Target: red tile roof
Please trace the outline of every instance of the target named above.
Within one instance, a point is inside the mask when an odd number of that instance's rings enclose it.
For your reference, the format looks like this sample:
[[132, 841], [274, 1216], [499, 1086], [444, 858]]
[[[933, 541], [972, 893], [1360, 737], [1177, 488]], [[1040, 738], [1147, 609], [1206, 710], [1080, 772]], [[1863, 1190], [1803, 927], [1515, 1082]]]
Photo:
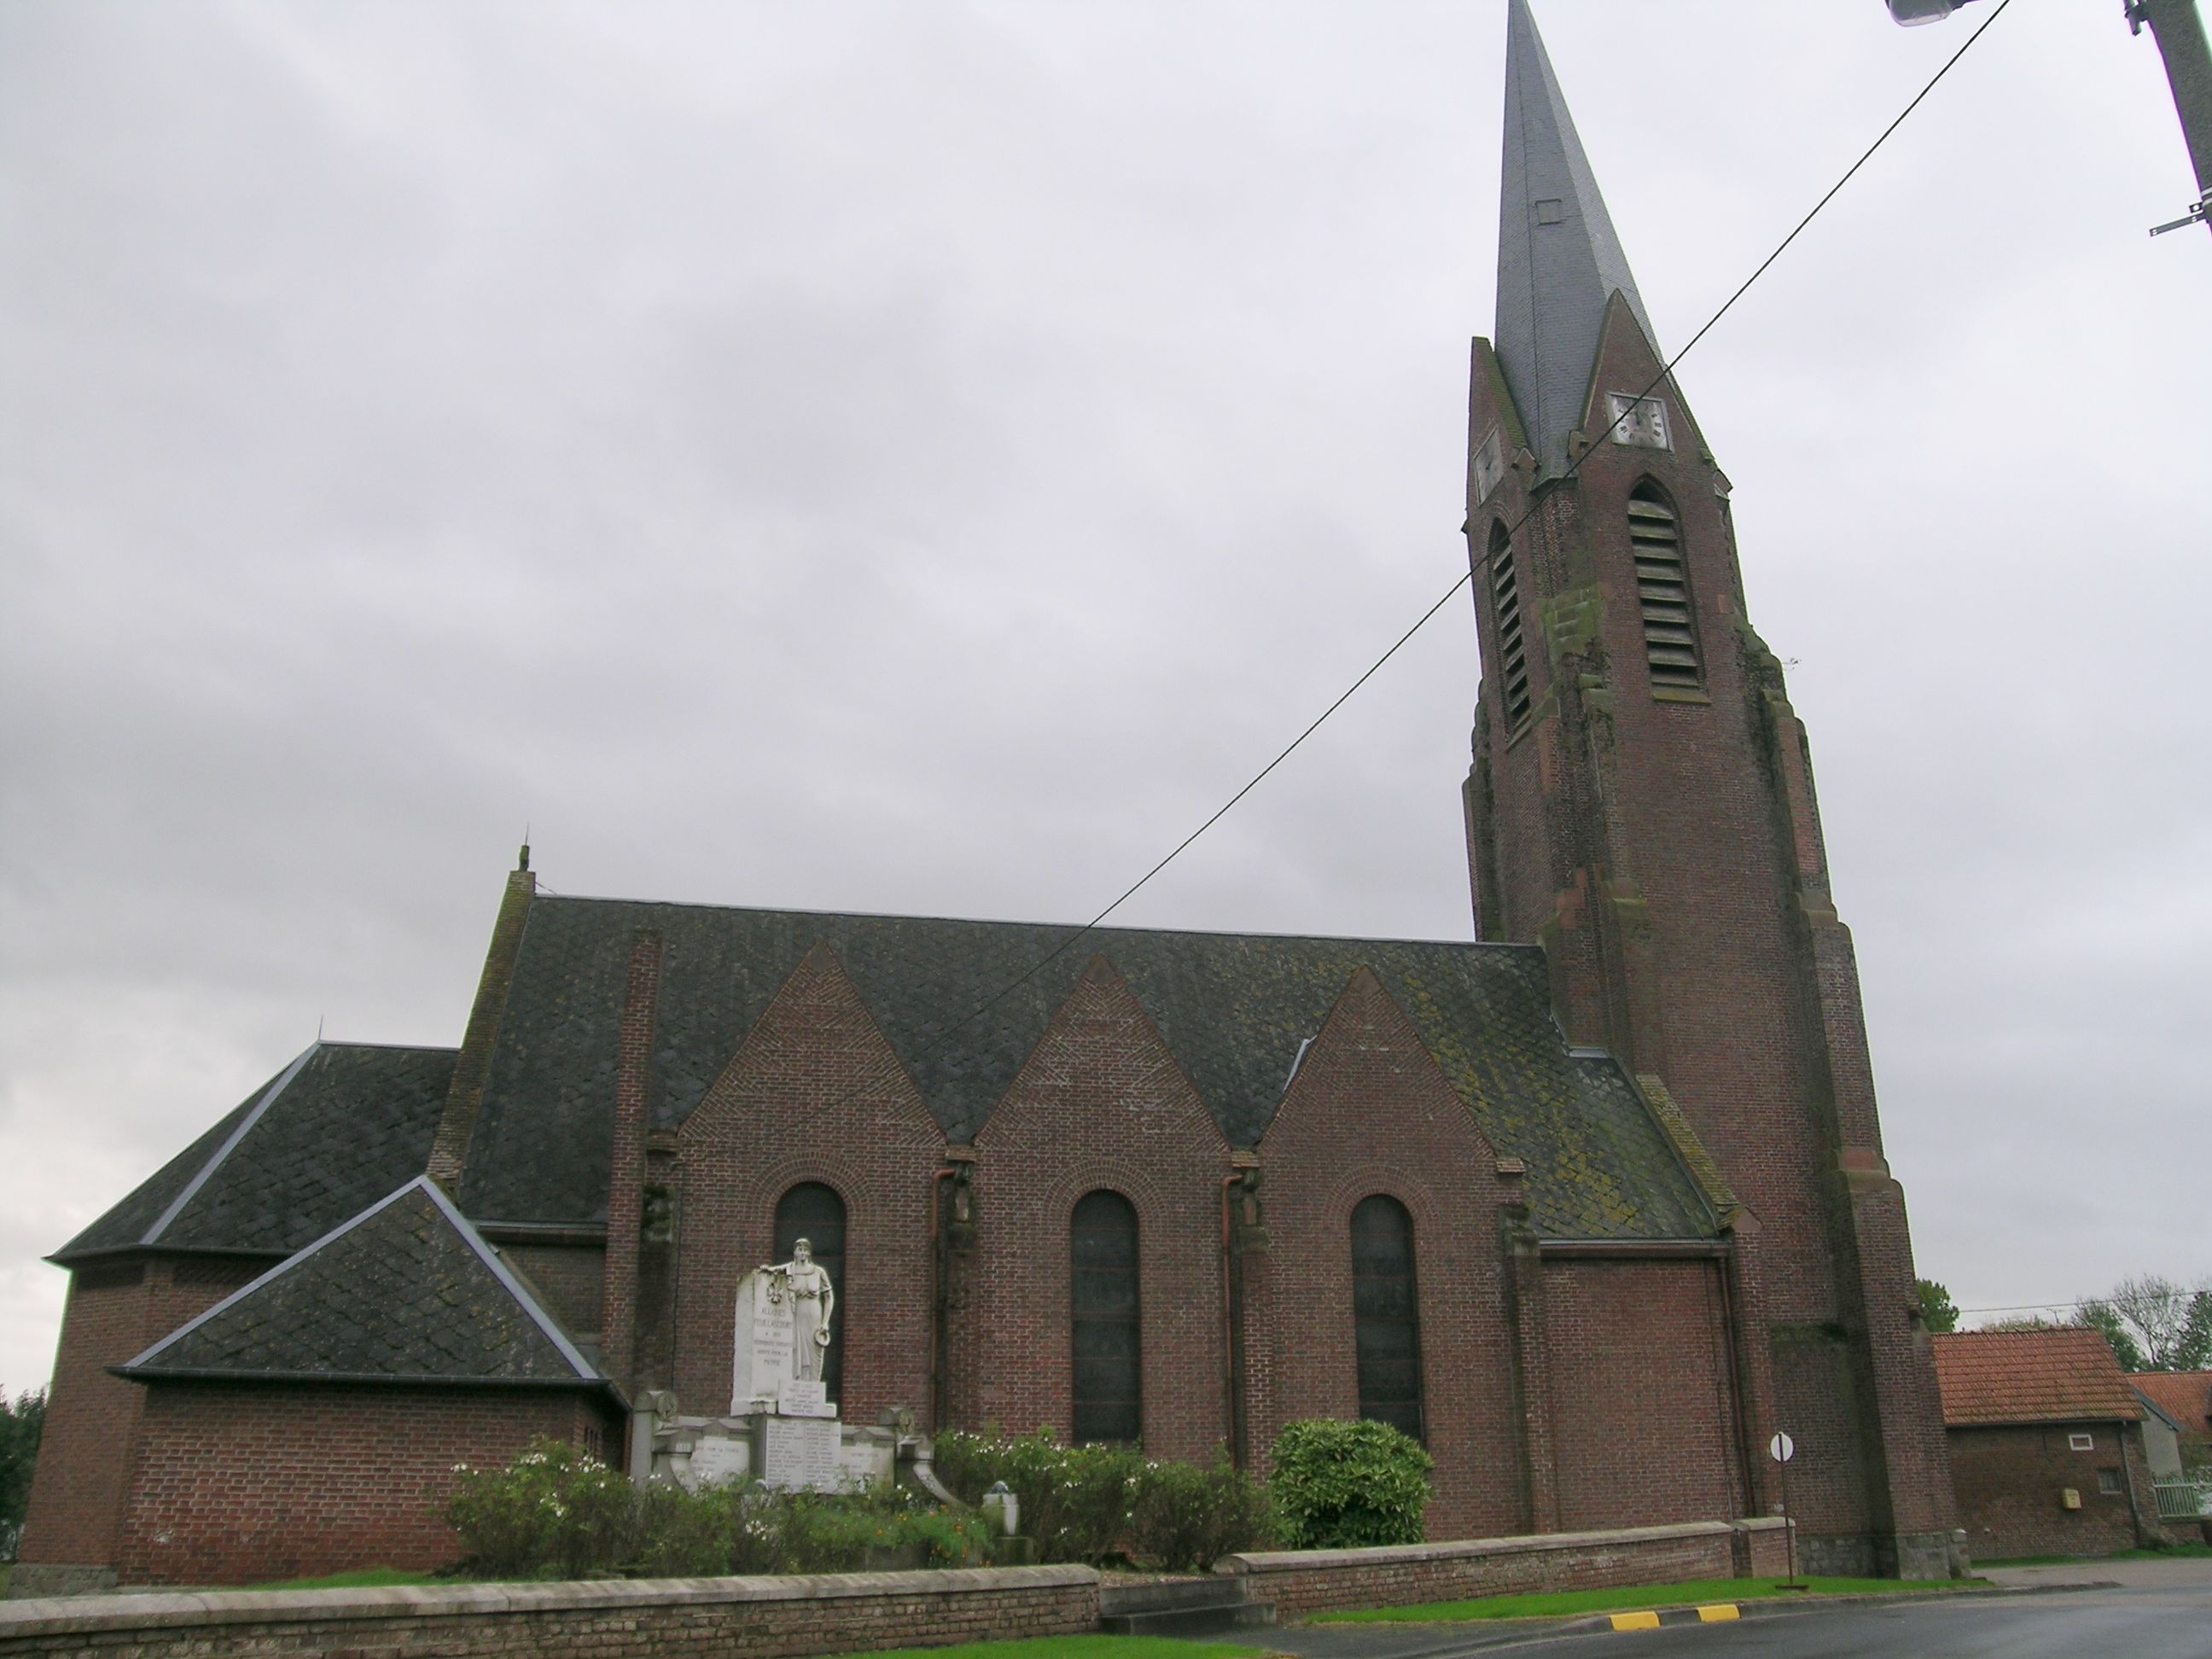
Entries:
[[2203, 1433], [2212, 1426], [2212, 1371], [2201, 1370], [2183, 1372], [2146, 1372], [2130, 1375], [2130, 1383], [2188, 1430]]
[[2138, 1420], [2143, 1413], [2103, 1337], [2094, 1329], [2068, 1328], [2013, 1332], [1962, 1333], [1934, 1336], [1934, 1353], [1947, 1427], [2075, 1420]]

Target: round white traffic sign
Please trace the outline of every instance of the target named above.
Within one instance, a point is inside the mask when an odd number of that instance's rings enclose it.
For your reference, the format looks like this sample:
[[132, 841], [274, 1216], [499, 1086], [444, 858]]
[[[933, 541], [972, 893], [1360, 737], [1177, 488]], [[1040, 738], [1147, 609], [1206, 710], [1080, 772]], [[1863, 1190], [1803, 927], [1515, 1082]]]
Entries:
[[1796, 1449], [1793, 1439], [1785, 1432], [1778, 1431], [1770, 1441], [1768, 1449], [1771, 1457], [1778, 1462], [1786, 1462], [1793, 1457]]

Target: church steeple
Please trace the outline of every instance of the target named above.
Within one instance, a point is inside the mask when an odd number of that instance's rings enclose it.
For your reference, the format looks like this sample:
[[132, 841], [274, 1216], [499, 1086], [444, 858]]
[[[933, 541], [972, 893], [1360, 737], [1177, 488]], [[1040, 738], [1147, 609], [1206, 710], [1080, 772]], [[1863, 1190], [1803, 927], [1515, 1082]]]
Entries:
[[1566, 436], [1579, 422], [1610, 295], [1619, 290], [1655, 349], [1656, 339], [1526, 0], [1510, 0], [1494, 349], [1543, 477], [1559, 475], [1568, 465]]

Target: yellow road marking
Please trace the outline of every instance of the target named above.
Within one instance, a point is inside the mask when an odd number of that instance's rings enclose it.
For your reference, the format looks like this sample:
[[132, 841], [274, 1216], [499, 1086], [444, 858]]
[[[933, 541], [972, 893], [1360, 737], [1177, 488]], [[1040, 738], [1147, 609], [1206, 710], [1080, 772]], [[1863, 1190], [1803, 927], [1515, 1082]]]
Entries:
[[1612, 1628], [1616, 1631], [1659, 1628], [1661, 1622], [1656, 1611], [1639, 1611], [1610, 1614]]
[[1732, 1603], [1699, 1605], [1696, 1610], [1700, 1622], [1717, 1622], [1735, 1620], [1741, 1617], [1739, 1607]]

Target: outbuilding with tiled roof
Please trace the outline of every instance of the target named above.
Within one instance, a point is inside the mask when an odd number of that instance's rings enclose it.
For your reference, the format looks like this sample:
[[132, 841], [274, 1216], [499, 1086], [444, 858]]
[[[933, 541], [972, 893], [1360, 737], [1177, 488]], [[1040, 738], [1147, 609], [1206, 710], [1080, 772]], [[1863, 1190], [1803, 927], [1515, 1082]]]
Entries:
[[1971, 1553], [1977, 1561], [2027, 1555], [2103, 1555], [2136, 1547], [2160, 1533], [2141, 1423], [2143, 1409], [2101, 1333], [2087, 1326], [1939, 1334], [1932, 1338], [1955, 1488]]

